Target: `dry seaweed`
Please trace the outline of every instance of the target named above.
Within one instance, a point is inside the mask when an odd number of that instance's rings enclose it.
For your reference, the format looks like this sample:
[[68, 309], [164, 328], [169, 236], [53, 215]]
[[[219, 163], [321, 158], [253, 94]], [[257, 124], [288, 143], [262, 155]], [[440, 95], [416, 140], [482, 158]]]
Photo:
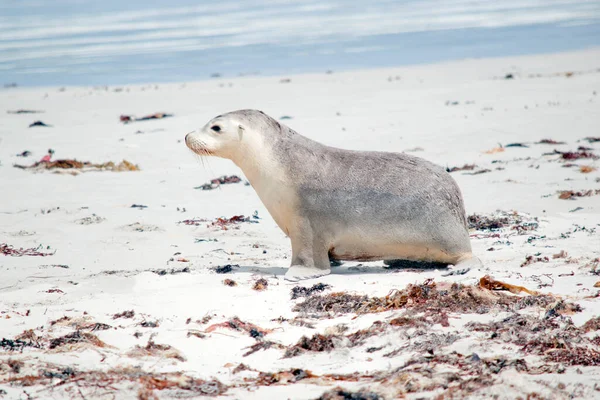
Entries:
[[312, 295], [315, 293], [319, 293], [331, 288], [331, 285], [320, 283], [318, 283], [309, 288], [298, 286], [292, 288], [291, 293], [291, 299], [293, 300], [302, 297], [307, 297]]
[[68, 345], [90, 345], [96, 347], [107, 347], [106, 343], [102, 342], [98, 337], [90, 333], [77, 330], [71, 333], [51, 340], [48, 348], [51, 349], [61, 348]]
[[256, 280], [253, 285], [252, 288], [253, 290], [260, 291], [266, 290], [268, 287], [268, 282], [265, 278], [261, 278], [257, 280]]
[[41, 245], [35, 248], [28, 248], [26, 249], [22, 248], [16, 249], [12, 246], [5, 243], [0, 243], [0, 254], [3, 254], [7, 256], [19, 257], [24, 256], [39, 256], [43, 257], [53, 255], [56, 253], [54, 252], [50, 253], [46, 253], [39, 251], [42, 247]]
[[325, 313], [340, 314], [356, 312], [362, 308], [362, 305], [370, 301], [369, 297], [365, 295], [354, 295], [342, 292], [337, 292], [326, 295], [318, 295], [312, 296], [300, 303], [294, 306], [293, 311], [307, 313]]
[[499, 211], [493, 215], [489, 216], [474, 214], [468, 216], [467, 221], [469, 229], [484, 230], [494, 231], [506, 227], [510, 227], [511, 230], [515, 230], [520, 234], [537, 229], [539, 225], [536, 218], [529, 218], [525, 215], [514, 212], [505, 212]]
[[43, 161], [37, 162], [29, 166], [14, 164], [16, 168], [38, 171], [47, 170], [74, 170], [78, 172], [99, 171], [111, 171], [115, 172], [130, 171], [137, 171], [141, 170], [138, 166], [126, 160], [122, 160], [118, 165], [111, 161], [99, 164], [95, 164], [87, 161], [83, 162], [72, 159], [62, 159], [54, 161]]
[[293, 311], [302, 313], [309, 316], [319, 316], [323, 314], [358, 313], [356, 314], [374, 313], [398, 309], [407, 309], [414, 314], [421, 312], [430, 314], [455, 313], [471, 313], [484, 314], [492, 310], [505, 311], [535, 306], [545, 307], [556, 300], [553, 296], [541, 295], [525, 297], [509, 296], [485, 289], [486, 284], [492, 288], [499, 289], [503, 283], [484, 277], [484, 286], [467, 286], [459, 284], [444, 284], [438, 285], [431, 280], [427, 280], [421, 285], [408, 285], [404, 290], [393, 290], [385, 297], [371, 297], [364, 295], [353, 295], [341, 292], [324, 295], [314, 295], [295, 305]]
[[581, 165], [579, 169], [581, 173], [590, 173], [596, 171], [597, 169], [596, 167], [587, 165], [583, 165], [582, 167]]
[[[231, 225], [237, 225], [241, 223], [258, 223], [258, 221], [255, 221], [256, 217], [246, 217], [243, 215], [237, 215], [230, 218], [218, 218], [214, 221], [209, 224], [208, 227], [218, 227], [223, 230], [227, 230]], [[234, 228], [238, 228], [236, 227], [234, 226]]]
[[135, 314], [134, 310], [127, 310], [122, 312], [114, 314], [112, 318], [114, 319], [123, 318], [132, 318], [136, 315]]
[[273, 348], [278, 349], [282, 349], [286, 348], [282, 345], [278, 343], [270, 341], [264, 341], [262, 340], [257, 342], [253, 345], [249, 347], [250, 350], [243, 354], [243, 357], [246, 357], [257, 352], [261, 350], [267, 350]]
[[385, 398], [374, 392], [367, 390], [361, 390], [354, 392], [349, 391], [340, 387], [336, 387], [336, 388], [329, 390], [321, 395], [315, 400], [382, 400]]
[[182, 223], [186, 225], [197, 226], [201, 225], [208, 221], [205, 219], [187, 219], [185, 220], [177, 222], [180, 224]]
[[531, 315], [524, 315], [514, 314], [500, 321], [489, 323], [477, 323], [471, 322], [465, 326], [472, 331], [490, 333], [490, 339], [494, 339], [519, 346], [521, 351], [527, 354], [542, 355], [547, 362], [558, 363], [566, 365], [600, 366], [600, 353], [590, 340], [584, 336], [585, 328], [577, 329], [569, 319], [564, 320], [547, 317], [539, 319]]
[[190, 273], [191, 271], [189, 267], [183, 267], [185, 268], [177, 269], [166, 269], [152, 270], [152, 272], [160, 276], [170, 275], [174, 275], [182, 273]]
[[284, 354], [284, 358], [288, 358], [297, 356], [305, 351], [318, 352], [330, 351], [334, 349], [335, 346], [333, 342], [334, 338], [329, 335], [316, 334], [311, 337], [302, 336], [298, 342], [294, 345], [289, 347]]
[[193, 336], [202, 339], [206, 338], [206, 335], [201, 332], [195, 330], [192, 330], [188, 331], [186, 336], [189, 337]]
[[600, 330], [600, 317], [594, 317], [587, 321], [580, 329], [584, 332], [596, 331]]
[[80, 327], [81, 330], [89, 329], [91, 331], [96, 331], [107, 330], [113, 328], [109, 325], [104, 323], [91, 323], [93, 324], [85, 325]]
[[545, 256], [543, 257], [528, 255], [525, 260], [520, 266], [520, 267], [524, 267], [534, 263], [541, 262], [545, 263], [549, 262], [549, 258]]
[[543, 139], [538, 142], [534, 143], [537, 144], [546, 144], [561, 145], [566, 144], [565, 142], [553, 140], [554, 139]]
[[477, 175], [487, 173], [492, 171], [489, 169], [482, 169], [477, 171], [469, 173], [464, 173], [464, 175]]
[[493, 154], [501, 152], [503, 152], [506, 150], [502, 147], [497, 147], [483, 152], [486, 154]]
[[171, 114], [160, 112], [158, 112], [153, 114], [147, 115], [143, 117], [137, 118], [133, 116], [129, 115], [121, 115], [120, 118], [120, 122], [122, 122], [125, 124], [133, 122], [150, 120], [167, 118], [173, 116], [173, 114]]
[[585, 150], [570, 151], [562, 152], [556, 149], [551, 153], [544, 153], [544, 155], [554, 155], [558, 154], [562, 160], [568, 160], [589, 159], [596, 159], [600, 158], [592, 152]]
[[332, 333], [328, 333], [322, 334], [318, 333], [310, 337], [302, 336], [297, 343], [287, 348], [283, 358], [289, 358], [294, 357], [308, 351], [311, 352], [328, 352], [332, 350], [336, 347], [336, 343], [342, 344], [347, 347], [357, 347], [363, 345], [368, 338], [380, 335], [392, 324], [380, 321], [376, 321], [368, 328], [359, 330], [355, 332], [345, 335], [342, 334], [346, 327], [339, 328]]
[[600, 195], [600, 188], [595, 190], [573, 191], [570, 190], [566, 191], [559, 191], [559, 199], [570, 200], [574, 200], [579, 197], [588, 197], [596, 195]]
[[41, 348], [41, 345], [32, 341], [28, 341], [16, 338], [14, 339], [9, 339], [3, 338], [0, 341], [0, 349], [7, 351], [20, 351], [22, 352], [25, 347]]
[[446, 171], [450, 173], [458, 171], [470, 171], [474, 170], [477, 166], [474, 164], [465, 164], [461, 167], [458, 167], [446, 168]]
[[43, 122], [38, 120], [39, 121], [35, 121], [29, 125], [29, 128], [34, 127], [39, 127], [37, 126], [44, 127], [50, 127], [53, 125], [49, 125]]
[[186, 361], [185, 357], [177, 350], [172, 347], [172, 346], [164, 344], [157, 344], [150, 339], [144, 347], [139, 346], [135, 346], [132, 350], [127, 353], [128, 356], [133, 357], [150, 357], [171, 358], [176, 359], [183, 362]]
[[233, 280], [229, 279], [225, 279], [223, 282], [223, 284], [230, 287], [234, 287], [237, 286], [237, 282], [236, 282]]
[[210, 182], [194, 188], [195, 189], [207, 190], [211, 190], [215, 189], [221, 185], [226, 184], [238, 183], [242, 181], [241, 180], [238, 176], [234, 175], [230, 175], [232, 176], [222, 176], [218, 178], [214, 179], [213, 178]]
[[274, 384], [283, 384], [294, 383], [307, 378], [311, 378], [316, 377], [310, 371], [301, 369], [292, 369], [288, 371], [282, 371], [274, 373], [260, 372], [255, 384], [263, 386], [270, 386]]
[[501, 281], [495, 280], [491, 276], [486, 275], [480, 279], [479, 283], [480, 287], [490, 290], [505, 290], [510, 292], [514, 294], [519, 294], [523, 292], [534, 296], [539, 294], [522, 286], [513, 285]]
[[37, 110], [19, 109], [17, 110], [7, 110], [7, 113], [10, 114], [29, 114], [44, 113], [44, 111]]
[[529, 146], [523, 143], [509, 143], [504, 146], [505, 148], [516, 147], [524, 148], [528, 148]]
[[65, 387], [68, 394], [72, 384], [81, 389], [85, 388], [94, 390], [94, 397], [115, 396], [122, 394], [122, 389], [116, 385], [126, 383], [134, 383], [138, 388], [138, 398], [143, 399], [149, 399], [156, 398], [152, 391], [170, 390], [175, 397], [206, 396], [219, 396], [226, 392], [227, 386], [216, 380], [204, 380], [191, 377], [178, 372], [159, 373], [147, 372], [137, 367], [114, 368], [107, 371], [96, 370], [88, 371], [75, 371], [68, 367], [49, 365], [44, 369], [40, 369], [37, 375], [14, 376], [0, 383], [9, 383], [15, 386], [29, 386], [43, 384], [50, 384], [55, 377], [62, 380], [56, 387]]
[[593, 143], [600, 142], [600, 137], [586, 137], [582, 140], [585, 140], [589, 142], [589, 143]]
[[223, 328], [247, 333], [252, 336], [257, 336], [257, 333], [261, 337], [268, 334], [273, 331], [270, 329], [265, 329], [261, 328], [254, 324], [242, 321], [238, 317], [234, 317], [228, 321], [220, 323], [214, 324], [206, 328], [205, 332], [208, 333], [215, 331], [216, 329]]

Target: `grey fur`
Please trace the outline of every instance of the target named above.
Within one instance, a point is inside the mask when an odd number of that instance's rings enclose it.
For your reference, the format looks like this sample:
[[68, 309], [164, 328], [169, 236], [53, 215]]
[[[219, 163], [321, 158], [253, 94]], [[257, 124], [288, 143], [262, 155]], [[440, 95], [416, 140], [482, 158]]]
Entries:
[[[402, 153], [353, 151], [326, 146], [303, 136], [259, 111], [253, 110], [240, 110], [217, 117], [212, 121], [234, 120], [249, 134], [261, 134], [264, 147], [268, 145], [278, 164], [285, 172], [286, 183], [296, 193], [298, 200], [291, 211], [295, 217], [293, 226], [283, 226], [281, 222], [277, 222], [291, 238], [293, 252], [291, 274], [285, 277], [294, 280], [329, 274], [329, 258], [340, 260], [391, 260], [399, 258], [416, 260], [445, 262], [451, 264], [470, 262], [480, 263], [472, 254], [463, 201], [459, 187], [454, 180], [443, 168], [423, 159]], [[261, 179], [269, 179], [269, 171], [260, 171]], [[244, 170], [244, 163], [231, 158]]]

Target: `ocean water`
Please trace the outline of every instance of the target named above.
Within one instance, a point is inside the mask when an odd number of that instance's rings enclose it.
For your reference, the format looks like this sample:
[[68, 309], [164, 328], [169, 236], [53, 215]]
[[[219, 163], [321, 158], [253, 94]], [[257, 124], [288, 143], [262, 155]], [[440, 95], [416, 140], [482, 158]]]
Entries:
[[393, 66], [457, 59], [517, 55], [580, 49], [600, 45], [600, 0], [367, 0], [225, 0], [217, 1], [195, 0], [0, 0], [0, 84], [16, 83], [23, 86], [68, 85], [106, 85], [155, 82], [179, 82], [206, 79], [217, 75], [225, 77], [252, 74], [268, 75]]

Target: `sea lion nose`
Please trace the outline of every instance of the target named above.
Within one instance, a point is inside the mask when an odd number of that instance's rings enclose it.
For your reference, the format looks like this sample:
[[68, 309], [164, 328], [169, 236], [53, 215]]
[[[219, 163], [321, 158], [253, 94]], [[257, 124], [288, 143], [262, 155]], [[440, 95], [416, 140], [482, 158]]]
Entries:
[[191, 133], [186, 134], [185, 139], [185, 143], [188, 144], [190, 139], [190, 135], [194, 132], [189, 132]]

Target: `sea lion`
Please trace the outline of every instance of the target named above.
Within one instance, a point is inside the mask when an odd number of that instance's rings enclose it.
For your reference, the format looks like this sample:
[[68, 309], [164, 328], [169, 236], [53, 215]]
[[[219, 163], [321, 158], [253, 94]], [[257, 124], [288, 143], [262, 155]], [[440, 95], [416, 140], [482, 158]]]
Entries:
[[291, 240], [292, 250], [291, 266], [285, 275], [285, 280], [296, 281], [330, 274], [330, 259], [366, 261], [383, 260], [408, 260], [438, 262], [460, 266], [480, 265], [480, 261], [472, 253], [462, 195], [456, 182], [443, 168], [423, 159], [402, 153], [345, 150], [326, 146], [303, 136], [260, 111], [254, 110], [239, 110], [215, 117], [202, 128], [186, 135], [185, 143], [194, 153], [230, 159], [242, 170], [275, 221]]

